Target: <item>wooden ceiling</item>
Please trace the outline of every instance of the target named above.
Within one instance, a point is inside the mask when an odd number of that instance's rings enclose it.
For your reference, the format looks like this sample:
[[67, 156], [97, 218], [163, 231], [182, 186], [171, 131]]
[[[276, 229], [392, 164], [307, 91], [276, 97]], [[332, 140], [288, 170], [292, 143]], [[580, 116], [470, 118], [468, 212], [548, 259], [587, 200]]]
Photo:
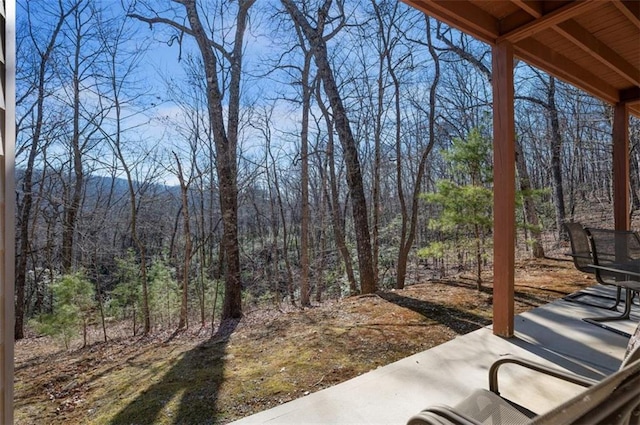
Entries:
[[535, 0], [401, 0], [404, 2], [445, 23], [492, 45], [504, 42], [512, 43], [517, 57], [611, 104], [626, 102], [631, 113], [640, 117], [640, 0], [539, 1]]

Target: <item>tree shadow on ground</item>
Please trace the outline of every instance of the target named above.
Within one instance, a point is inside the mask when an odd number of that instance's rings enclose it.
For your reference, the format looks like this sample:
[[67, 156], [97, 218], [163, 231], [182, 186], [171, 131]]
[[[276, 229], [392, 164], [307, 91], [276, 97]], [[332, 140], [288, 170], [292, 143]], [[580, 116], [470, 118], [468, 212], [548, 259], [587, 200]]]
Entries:
[[[538, 292], [548, 294], [548, 298], [545, 298], [528, 293], [522, 290], [518, 290], [514, 288], [514, 299], [526, 305], [536, 307], [550, 302], [570, 294], [568, 292], [550, 288], [544, 288], [528, 285], [518, 284], [518, 288], [527, 288], [538, 291]], [[440, 279], [436, 281], [439, 284], [451, 287], [469, 289], [475, 289], [476, 285], [476, 282], [469, 283], [446, 279]], [[490, 286], [484, 286], [478, 291], [491, 296], [493, 295], [493, 288]]]
[[514, 293], [514, 301], [519, 302], [525, 305], [532, 307], [537, 307], [541, 305], [547, 304], [551, 302], [555, 299], [558, 299], [569, 294], [553, 294], [558, 296], [556, 297], [552, 296], [548, 299], [526, 293], [526, 292], [519, 291], [515, 290]]
[[[239, 320], [230, 320], [222, 323], [216, 334], [190, 351], [186, 352], [180, 360], [155, 383], [147, 388], [112, 419], [110, 424], [151, 424], [160, 420], [161, 415], [173, 424], [213, 424], [218, 422], [216, 406], [220, 387], [223, 381], [223, 376], [226, 350], [231, 334], [236, 330]], [[181, 397], [177, 410], [169, 410], [168, 403], [176, 397]], [[140, 381], [140, 385], [147, 384]]]
[[378, 294], [382, 299], [395, 304], [403, 308], [407, 308], [423, 316], [428, 319], [436, 321], [448, 327], [458, 334], [465, 334], [490, 324], [491, 320], [476, 314], [460, 309], [419, 299], [403, 296], [390, 292], [382, 292]]

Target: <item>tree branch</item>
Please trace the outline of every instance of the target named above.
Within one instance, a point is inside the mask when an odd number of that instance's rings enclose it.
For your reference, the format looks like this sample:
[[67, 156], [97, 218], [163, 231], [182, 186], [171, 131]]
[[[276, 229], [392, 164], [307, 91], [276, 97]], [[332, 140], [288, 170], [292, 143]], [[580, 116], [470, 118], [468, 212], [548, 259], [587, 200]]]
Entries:
[[551, 106], [547, 103], [541, 100], [534, 97], [528, 96], [515, 96], [514, 99], [527, 101], [538, 105], [541, 106], [547, 110], [549, 110]]
[[[188, 27], [166, 18], [160, 17], [149, 18], [138, 14], [132, 13], [128, 13], [127, 17], [133, 18], [146, 23], [152, 28], [154, 24], [165, 24], [170, 26], [176, 29], [180, 32], [195, 37], [194, 32]], [[207, 38], [208, 44], [213, 48], [219, 51], [227, 60], [231, 61], [232, 55], [221, 45]]]

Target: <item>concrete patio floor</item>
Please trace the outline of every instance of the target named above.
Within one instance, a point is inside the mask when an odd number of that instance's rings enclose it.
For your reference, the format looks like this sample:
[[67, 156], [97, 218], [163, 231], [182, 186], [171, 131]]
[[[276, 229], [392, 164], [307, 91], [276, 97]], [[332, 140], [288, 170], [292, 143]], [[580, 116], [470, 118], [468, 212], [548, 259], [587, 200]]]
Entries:
[[[616, 315], [611, 311], [562, 300], [558, 300], [515, 317], [515, 338], [505, 339], [495, 336], [489, 326], [458, 337], [446, 343], [372, 371], [332, 387], [239, 420], [234, 424], [393, 424], [403, 424], [413, 415], [429, 405], [438, 404], [454, 405], [477, 388], [488, 388], [488, 370], [493, 361], [506, 354], [512, 354], [595, 379], [600, 379], [616, 370], [623, 358], [628, 338], [580, 320], [586, 317]], [[580, 387], [511, 365], [500, 368], [499, 380], [501, 395], [538, 413], [544, 413], [581, 391]], [[607, 323], [631, 334], [640, 319], [640, 307], [633, 305], [631, 320]], [[613, 287], [596, 286], [585, 290], [595, 293], [616, 294]], [[591, 297], [582, 300], [594, 301]]]

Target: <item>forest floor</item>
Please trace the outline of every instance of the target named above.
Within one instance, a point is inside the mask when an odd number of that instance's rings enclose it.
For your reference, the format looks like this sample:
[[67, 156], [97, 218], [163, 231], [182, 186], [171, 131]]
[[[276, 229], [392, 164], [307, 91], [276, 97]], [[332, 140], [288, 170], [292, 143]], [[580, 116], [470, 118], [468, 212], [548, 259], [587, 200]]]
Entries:
[[[62, 350], [47, 338], [28, 338], [16, 343], [15, 376], [15, 424], [73, 423], [94, 424], [198, 424], [225, 423], [318, 391], [397, 360], [440, 344], [490, 323], [492, 311], [491, 278], [487, 276], [483, 291], [477, 291], [475, 281], [463, 275], [448, 279], [430, 280], [398, 290], [328, 302], [305, 310], [292, 309], [286, 312], [266, 308], [251, 311], [238, 323], [231, 324], [211, 338], [211, 328], [192, 328], [178, 335], [155, 334], [150, 337], [129, 337], [96, 344], [82, 349]], [[595, 283], [593, 279], [578, 272], [567, 258], [519, 261], [516, 268], [516, 313], [526, 311]]]

